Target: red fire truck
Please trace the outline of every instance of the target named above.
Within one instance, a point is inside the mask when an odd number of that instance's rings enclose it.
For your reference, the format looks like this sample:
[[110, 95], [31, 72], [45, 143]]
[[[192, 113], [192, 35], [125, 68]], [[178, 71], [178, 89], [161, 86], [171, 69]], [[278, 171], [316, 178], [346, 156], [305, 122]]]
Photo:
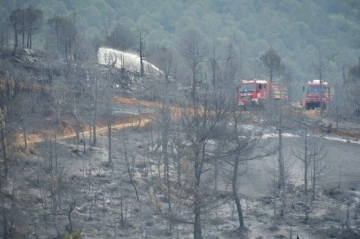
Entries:
[[269, 82], [265, 80], [259, 80], [256, 79], [252, 80], [241, 80], [237, 88], [238, 100], [238, 104], [241, 106], [245, 106], [249, 105], [254, 106], [262, 106], [264, 102], [268, 99], [268, 97], [272, 92], [273, 99], [280, 100], [285, 100], [287, 97], [287, 87], [278, 85], [273, 85]]
[[[330, 87], [328, 86], [328, 82], [315, 79], [308, 82], [306, 94], [306, 98], [303, 101], [303, 105], [305, 108], [307, 110], [321, 107], [321, 103], [322, 101], [323, 109], [327, 109], [328, 104], [330, 100]], [[303, 87], [303, 92], [305, 89], [305, 87]]]

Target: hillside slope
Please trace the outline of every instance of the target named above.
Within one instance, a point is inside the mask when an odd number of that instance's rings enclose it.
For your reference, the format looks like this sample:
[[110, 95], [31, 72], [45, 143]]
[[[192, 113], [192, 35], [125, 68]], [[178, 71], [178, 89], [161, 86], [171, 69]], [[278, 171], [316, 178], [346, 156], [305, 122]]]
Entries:
[[[146, 32], [146, 43], [149, 56], [156, 46], [163, 45], [177, 47], [184, 30], [191, 26], [200, 30], [205, 35], [204, 40], [211, 43], [215, 41], [217, 46], [221, 46], [219, 52], [226, 51], [226, 41], [235, 36], [235, 44], [243, 59], [242, 76], [251, 77], [262, 73], [258, 69], [256, 60], [269, 46], [273, 46], [283, 59], [286, 66], [292, 69], [294, 79], [303, 80], [317, 77], [311, 64], [318, 59], [318, 51], [319, 49], [330, 63], [325, 75], [331, 82], [340, 81], [342, 67], [355, 63], [359, 54], [359, 45], [356, 40], [359, 34], [359, 27], [357, 23], [359, 19], [359, 2], [352, 0], [341, 1], [309, 0], [284, 0], [280, 1], [254, 0], [250, 1], [242, 0], [221, 1], [217, 0], [176, 1], [146, 0], [122, 1], [104, 0], [74, 1], [62, 0], [30, 0], [0, 2], [0, 14], [4, 20], [15, 6], [26, 6], [30, 4], [40, 8], [44, 12], [45, 20], [57, 14], [65, 14], [76, 13], [76, 20], [77, 24], [87, 38], [101, 40], [106, 33], [106, 28], [111, 26], [117, 21], [124, 23], [132, 28], [135, 32], [139, 27]], [[38, 42], [44, 42], [44, 35], [38, 38]], [[220, 58], [225, 58], [224, 54], [220, 54]]]

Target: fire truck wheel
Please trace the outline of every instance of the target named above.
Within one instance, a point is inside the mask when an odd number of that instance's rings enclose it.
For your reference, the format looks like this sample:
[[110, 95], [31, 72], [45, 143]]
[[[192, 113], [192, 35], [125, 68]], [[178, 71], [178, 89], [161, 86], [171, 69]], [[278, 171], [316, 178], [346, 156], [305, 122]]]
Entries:
[[240, 105], [239, 108], [239, 110], [244, 111], [248, 110], [247, 109], [246, 105]]
[[309, 104], [307, 102], [305, 105], [305, 110], [309, 110]]

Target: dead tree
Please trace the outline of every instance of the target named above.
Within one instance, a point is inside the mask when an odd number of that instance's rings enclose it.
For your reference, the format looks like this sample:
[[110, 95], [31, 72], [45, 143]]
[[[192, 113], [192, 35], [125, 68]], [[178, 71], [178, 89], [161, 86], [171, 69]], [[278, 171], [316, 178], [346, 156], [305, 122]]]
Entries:
[[57, 15], [47, 21], [47, 27], [48, 25], [50, 35], [55, 35], [56, 42], [55, 45], [56, 50], [62, 52], [65, 60], [68, 64], [76, 60], [75, 49], [78, 42], [78, 38], [79, 34], [75, 24], [76, 22], [76, 18], [75, 14], [70, 17], [66, 17]]
[[244, 217], [242, 207], [240, 202], [239, 189], [238, 187], [239, 183], [239, 175], [240, 167], [250, 160], [257, 159], [265, 155], [254, 155], [253, 153], [255, 149], [259, 146], [259, 141], [261, 138], [262, 132], [260, 129], [258, 132], [249, 130], [247, 130], [243, 127], [243, 124], [249, 121], [248, 116], [239, 111], [234, 107], [231, 113], [231, 126], [228, 132], [229, 140], [228, 144], [229, 146], [225, 154], [226, 156], [224, 159], [225, 162], [230, 165], [232, 173], [231, 186], [232, 184], [232, 194], [237, 210], [239, 225], [239, 230], [242, 231], [245, 229]]
[[48, 20], [47, 20], [46, 24], [50, 33], [55, 35], [55, 48], [57, 51], [60, 50], [60, 44], [62, 43], [60, 38], [62, 34], [62, 30], [63, 31], [66, 19], [65, 17], [57, 15], [57, 16], [54, 17]]
[[170, 76], [175, 73], [174, 54], [173, 48], [172, 50], [171, 48], [164, 46], [163, 46], [159, 48], [153, 57], [153, 60], [157, 66], [161, 69], [164, 76], [165, 81], [168, 83], [169, 79]]
[[284, 193], [285, 187], [285, 177], [286, 172], [285, 167], [284, 148], [283, 143], [284, 122], [285, 118], [283, 114], [283, 101], [273, 101], [269, 101], [265, 103], [267, 105], [265, 111], [264, 109], [264, 113], [267, 118], [268, 123], [271, 125], [275, 125], [277, 133], [278, 139], [277, 154], [278, 152], [277, 163], [277, 177], [278, 175], [277, 184], [277, 188], [279, 192]]
[[176, 121], [174, 122], [173, 123], [174, 127], [169, 136], [170, 140], [169, 144], [170, 150], [170, 158], [171, 156], [173, 162], [176, 169], [177, 186], [181, 187], [182, 183], [182, 174], [184, 165], [183, 164], [184, 158], [186, 154], [186, 145], [184, 144], [185, 140], [184, 136], [181, 129], [180, 121]]
[[290, 118], [292, 115], [293, 108], [292, 103], [293, 99], [292, 84], [293, 80], [292, 76], [292, 72], [290, 68], [288, 67], [286, 67], [283, 72], [283, 78], [287, 87], [287, 99], [289, 112]]
[[37, 95], [31, 94], [26, 93], [28, 92], [22, 92], [22, 93], [16, 96], [14, 100], [14, 107], [12, 107], [12, 111], [15, 110], [15, 112], [13, 112], [14, 116], [14, 117], [19, 118], [19, 123], [22, 130], [23, 137], [24, 143], [24, 148], [27, 148], [27, 129], [30, 122], [30, 120], [34, 115], [35, 112], [33, 112], [34, 108], [34, 105], [38, 102], [35, 102], [36, 98], [31, 98]]
[[192, 198], [193, 198], [194, 226], [194, 239], [203, 239], [201, 221], [201, 211], [207, 206], [206, 200], [203, 196], [203, 191], [202, 178], [207, 170], [206, 166], [210, 164], [212, 159], [209, 147], [209, 142], [211, 139], [215, 139], [221, 135], [228, 122], [228, 108], [226, 105], [226, 99], [223, 94], [211, 94], [210, 98], [207, 90], [202, 97], [203, 100], [197, 100], [193, 98], [191, 104], [190, 102], [191, 107], [182, 111], [181, 120], [182, 129], [186, 139], [189, 143], [189, 153], [186, 155], [189, 161], [193, 166], [192, 176], [193, 182], [191, 186]]
[[220, 58], [218, 53], [219, 49], [217, 48], [218, 42], [214, 41], [216, 40], [214, 38], [212, 45], [211, 56], [209, 60], [208, 61], [210, 66], [211, 72], [211, 79], [212, 85], [214, 89], [217, 87], [217, 81], [219, 73], [218, 74], [219, 66], [219, 62]]
[[93, 106], [94, 104], [93, 118], [92, 122], [93, 130], [92, 129], [93, 137], [93, 141], [92, 145], [95, 146], [97, 142], [97, 134], [96, 130], [97, 118], [98, 95], [98, 79], [96, 75], [94, 78], [95, 89], [94, 90], [94, 99]]
[[71, 215], [75, 208], [77, 203], [77, 199], [76, 198], [72, 198], [70, 202], [68, 204], [68, 210], [67, 215], [69, 223], [69, 227], [67, 228], [70, 235], [73, 231], [73, 225]]
[[14, 35], [14, 42], [13, 55], [15, 54], [19, 43], [18, 36], [19, 32], [21, 32], [22, 26], [21, 22], [24, 17], [24, 15], [23, 11], [19, 8], [18, 8], [12, 12], [9, 19], [10, 21], [10, 23], [13, 29]]
[[267, 77], [269, 77], [270, 82], [273, 83], [273, 80], [280, 75], [281, 71], [281, 58], [275, 50], [271, 47], [267, 51], [260, 56], [260, 60], [265, 68], [267, 73]]
[[207, 45], [205, 39], [200, 32], [194, 29], [189, 29], [191, 30], [186, 31], [181, 41], [180, 46], [180, 52], [186, 60], [187, 63], [191, 71], [191, 83], [192, 87], [191, 96], [194, 98], [196, 95], [196, 90], [198, 86], [201, 76], [200, 77], [201, 64], [204, 60], [207, 53]]
[[[293, 149], [293, 153], [296, 158], [302, 161], [303, 165], [304, 191], [304, 197], [303, 206], [304, 214], [305, 218], [304, 219], [305, 223], [308, 223], [309, 215], [313, 210], [313, 203], [315, 199], [316, 191], [316, 187], [319, 179], [320, 179], [330, 173], [330, 168], [327, 159], [327, 151], [323, 143], [317, 138], [313, 136], [309, 136], [306, 130], [300, 143]], [[311, 194], [309, 194], [309, 187], [311, 187]]]
[[[170, 163], [169, 148], [171, 148], [169, 144], [171, 125], [172, 124], [170, 102], [170, 97], [172, 89], [170, 86], [169, 75], [174, 72], [173, 57], [173, 53], [171, 49], [165, 47], [161, 47], [153, 59], [158, 63], [163, 72], [165, 82], [161, 86], [159, 92], [161, 99], [161, 105], [158, 107], [156, 117], [156, 124], [160, 132], [158, 138], [160, 142], [161, 146], [161, 150], [159, 158], [159, 163], [158, 165], [159, 169], [162, 162], [164, 166], [164, 182], [166, 190], [165, 194], [167, 195], [168, 209], [171, 213], [171, 196], [170, 173]], [[180, 175], [179, 170], [178, 172], [178, 178]], [[159, 174], [160, 176], [160, 169]]]
[[5, 47], [9, 48], [10, 36], [10, 27], [6, 21], [0, 22], [0, 48]]
[[[14, 48], [13, 53], [15, 53], [18, 45], [18, 35], [21, 34], [22, 40], [22, 47], [32, 48], [32, 36], [41, 28], [43, 20], [43, 14], [41, 10], [33, 7], [30, 4], [28, 8], [18, 8], [11, 13], [10, 18], [10, 24], [12, 25], [14, 34]], [[25, 36], [28, 38], [25, 40]]]
[[169, 102], [169, 94], [167, 94], [169, 90], [167, 86], [168, 84], [166, 81], [164, 90], [162, 96], [163, 94], [162, 105], [159, 113], [160, 115], [160, 126], [161, 131], [160, 135], [161, 141], [161, 149], [162, 153], [161, 154], [165, 169], [164, 176], [166, 187], [167, 188], [168, 206], [169, 212], [171, 212], [171, 199], [170, 195], [171, 189], [170, 183], [169, 154], [168, 150], [169, 142], [169, 135], [170, 127], [172, 122], [171, 117], [171, 112]]
[[31, 49], [32, 47], [32, 40], [33, 34], [34, 34], [39, 31], [43, 24], [43, 13], [40, 9], [32, 7], [32, 5], [28, 5], [30, 6], [26, 9], [26, 16], [27, 26], [25, 30], [27, 34], [27, 48]]
[[4, 108], [0, 109], [0, 136], [2, 155], [4, 163], [4, 178], [7, 179], [8, 173], [8, 163], [7, 150], [6, 143], [5, 128], [6, 124], [7, 110], [5, 106]]
[[303, 173], [304, 181], [304, 206], [305, 220], [306, 224], [308, 221], [310, 211], [311, 213], [310, 204], [309, 195], [308, 197], [309, 191], [308, 189], [309, 185], [309, 175], [311, 159], [311, 153], [309, 148], [308, 135], [306, 131], [303, 138], [303, 146], [299, 149], [295, 149], [294, 154], [296, 158], [297, 158], [303, 162], [304, 174]]
[[63, 78], [56, 78], [56, 79], [52, 81], [51, 91], [51, 95], [53, 99], [53, 115], [54, 115], [53, 119], [56, 124], [60, 126], [62, 110], [62, 105], [63, 107], [66, 98], [65, 93], [67, 89], [66, 85], [64, 83], [65, 79]]
[[76, 136], [76, 144], [77, 150], [79, 150], [80, 138], [80, 131], [82, 130], [81, 119], [80, 105], [79, 103], [81, 100], [82, 90], [80, 84], [81, 86], [81, 80], [76, 73], [77, 70], [75, 65], [70, 65], [69, 63], [68, 68], [68, 70], [67, 81], [69, 85], [69, 91], [67, 97], [71, 101], [70, 105], [72, 106], [70, 112], [69, 112], [75, 121], [74, 123], [74, 127]]
[[323, 141], [321, 140], [316, 139], [312, 139], [311, 150], [311, 190], [312, 188], [311, 194], [311, 198], [312, 202], [316, 199], [316, 195], [318, 183], [320, 180], [327, 176], [332, 172], [331, 167], [328, 160], [327, 154], [328, 152], [326, 147]]
[[[274, 80], [274, 79], [280, 75], [281, 73], [281, 58], [275, 50], [271, 47], [267, 51], [260, 56], [260, 60], [263, 66], [265, 67], [266, 71], [266, 75], [269, 79], [272, 84]], [[269, 96], [271, 100], [272, 98], [272, 91], [270, 88], [270, 92]]]
[[323, 95], [325, 92], [326, 94], [325, 89], [322, 84], [323, 82], [324, 74], [329, 65], [329, 62], [326, 62], [326, 61], [323, 56], [321, 50], [318, 50], [318, 61], [316, 62], [313, 61], [312, 64], [316, 74], [318, 75], [318, 79], [320, 80], [320, 119], [324, 118], [323, 117], [324, 106], [323, 103]]
[[[236, 52], [235, 44], [236, 40], [235, 35], [227, 42], [226, 49], [226, 53], [223, 72], [224, 72], [224, 76], [222, 79], [224, 82], [221, 82], [221, 84], [225, 84], [225, 88], [229, 91], [228, 92], [231, 96], [234, 91], [234, 83], [236, 80], [238, 70], [240, 74], [243, 74], [242, 69], [242, 62], [241, 58], [242, 56], [240, 52], [240, 59], [239, 56]], [[219, 80], [221, 80], [221, 79], [220, 77]]]
[[3, 231], [3, 235], [2, 235], [4, 239], [8, 239], [8, 223], [7, 214], [5, 208], [5, 197], [1, 196], [2, 204], [2, 215], [3, 225], [2, 223]]
[[144, 34], [142, 30], [139, 29], [138, 31], [139, 37], [139, 48], [138, 52], [139, 50], [140, 66], [140, 75], [143, 76], [144, 76], [144, 38], [143, 34]]
[[[170, 72], [172, 67], [170, 62], [167, 63], [163, 62], [165, 73], [165, 82], [161, 85], [158, 93], [161, 98], [161, 105], [157, 108], [155, 118], [155, 126], [158, 133], [157, 140], [159, 143], [160, 148], [159, 149], [159, 169], [161, 164], [165, 165], [164, 166], [164, 185], [166, 185], [166, 191], [165, 193], [167, 197], [168, 207], [169, 212], [171, 212], [171, 190], [172, 186], [170, 183], [170, 157], [172, 156], [177, 169], [177, 173], [178, 183], [180, 182], [181, 172], [181, 167], [179, 163], [181, 159], [182, 152], [181, 143], [183, 142], [178, 142], [179, 138], [178, 137], [179, 135], [175, 133], [179, 128], [179, 124], [175, 124], [175, 132], [172, 132], [173, 128], [172, 126], [175, 122], [173, 119], [172, 113], [176, 113], [174, 108], [173, 111], [170, 104], [171, 97], [174, 96], [173, 88], [171, 87], [170, 83], [167, 78]], [[170, 55], [164, 54], [167, 52], [162, 52], [160, 56], [165, 61], [166, 55], [172, 59]], [[173, 151], [176, 150], [176, 153]], [[159, 172], [160, 175], [160, 169]]]
[[[129, 157], [127, 143], [125, 139], [123, 141], [124, 157], [128, 174], [130, 181], [130, 182], [134, 189], [136, 196], [137, 201], [139, 201], [140, 200], [138, 191], [133, 177], [133, 169], [131, 167], [129, 160], [130, 160]], [[132, 155], [130, 156], [134, 158], [134, 155]]]
[[113, 60], [109, 59], [109, 68], [107, 74], [106, 93], [106, 118], [108, 134], [108, 163], [111, 167], [112, 163], [112, 132], [113, 114], [113, 110], [112, 103], [113, 93], [111, 85], [111, 79], [112, 81], [111, 72], [112, 70], [116, 64], [117, 60], [116, 56]]
[[281, 192], [282, 205], [281, 208], [280, 212], [280, 216], [283, 217], [285, 212], [285, 162], [283, 148], [283, 137], [282, 139], [283, 133], [283, 127], [282, 123], [283, 119], [282, 105], [282, 101], [280, 101], [279, 103], [278, 101], [279, 107], [279, 112], [278, 131], [278, 141], [279, 139], [278, 146], [278, 154], [279, 152], [278, 158], [279, 178], [278, 184], [278, 188]]
[[113, 117], [112, 102], [111, 102], [112, 100], [109, 92], [111, 89], [110, 90], [108, 86], [108, 93], [106, 99], [106, 113], [108, 136], [108, 164], [111, 165], [112, 165], [112, 125]]

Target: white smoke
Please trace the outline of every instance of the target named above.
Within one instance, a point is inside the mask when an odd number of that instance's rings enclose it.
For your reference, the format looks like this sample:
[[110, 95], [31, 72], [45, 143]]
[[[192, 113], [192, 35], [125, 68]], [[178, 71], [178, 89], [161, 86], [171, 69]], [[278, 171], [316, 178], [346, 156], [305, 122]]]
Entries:
[[[117, 50], [114, 49], [101, 47], [98, 51], [98, 63], [101, 64], [106, 65], [110, 65], [114, 64], [115, 67], [119, 68], [123, 68], [130, 71], [135, 72], [140, 72], [140, 58], [138, 55], [131, 53], [124, 52]], [[145, 73], [149, 73], [153, 74], [162, 75], [163, 73], [161, 70], [152, 64], [146, 61], [143, 61]]]

